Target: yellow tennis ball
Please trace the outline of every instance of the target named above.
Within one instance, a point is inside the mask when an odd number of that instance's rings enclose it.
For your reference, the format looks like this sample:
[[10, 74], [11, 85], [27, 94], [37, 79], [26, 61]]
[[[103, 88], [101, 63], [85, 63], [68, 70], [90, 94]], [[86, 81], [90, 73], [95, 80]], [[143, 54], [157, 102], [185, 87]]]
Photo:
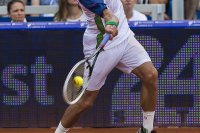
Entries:
[[75, 76], [73, 80], [74, 80], [74, 86], [77, 88], [81, 87], [83, 84], [83, 78], [80, 76]]

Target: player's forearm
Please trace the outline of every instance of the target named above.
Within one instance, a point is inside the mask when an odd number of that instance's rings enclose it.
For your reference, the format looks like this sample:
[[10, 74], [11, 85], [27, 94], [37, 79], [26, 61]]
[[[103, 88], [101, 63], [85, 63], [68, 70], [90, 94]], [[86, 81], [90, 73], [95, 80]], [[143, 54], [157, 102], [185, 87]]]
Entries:
[[112, 20], [113, 16], [113, 15], [110, 10], [106, 9], [103, 11], [103, 17], [105, 20], [106, 21]]
[[105, 20], [105, 22], [112, 21], [116, 22], [118, 25], [118, 19], [109, 9], [105, 9], [103, 12], [103, 16], [102, 16]]
[[119, 22], [117, 17], [108, 9], [105, 9], [103, 12], [103, 17], [106, 23], [105, 30], [105, 32], [110, 34], [110, 40], [114, 39], [112, 38], [116, 36], [117, 36], [118, 32], [118, 31], [117, 27]]
[[106, 22], [105, 31], [105, 32], [110, 34], [110, 38], [112, 41], [112, 38], [116, 36], [118, 34], [118, 30], [117, 28], [119, 21], [117, 17], [109, 10], [103, 0], [79, 0], [80, 3], [89, 10], [99, 16], [103, 18], [104, 18], [105, 22]]

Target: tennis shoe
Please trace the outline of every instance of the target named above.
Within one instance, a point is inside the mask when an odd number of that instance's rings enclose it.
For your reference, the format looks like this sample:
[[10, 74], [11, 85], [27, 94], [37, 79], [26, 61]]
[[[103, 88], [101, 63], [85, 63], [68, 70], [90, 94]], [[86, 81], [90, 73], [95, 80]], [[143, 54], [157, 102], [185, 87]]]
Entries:
[[[148, 133], [148, 130], [142, 126], [137, 133]], [[151, 133], [158, 133], [154, 130], [152, 130]]]

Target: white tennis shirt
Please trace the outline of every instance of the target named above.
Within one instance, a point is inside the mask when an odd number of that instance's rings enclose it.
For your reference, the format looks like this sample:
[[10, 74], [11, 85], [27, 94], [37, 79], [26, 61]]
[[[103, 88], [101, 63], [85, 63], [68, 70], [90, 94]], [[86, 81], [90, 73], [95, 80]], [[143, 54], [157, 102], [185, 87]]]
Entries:
[[[111, 10], [114, 14], [114, 15], [118, 17], [119, 21], [118, 30], [118, 34], [113, 40], [108, 42], [105, 47], [105, 49], [109, 49], [118, 45], [122, 43], [131, 33], [132, 32], [129, 27], [126, 17], [124, 13], [123, 7], [121, 1], [122, 0], [104, 0], [104, 2], [107, 6], [107, 8]], [[86, 15], [86, 19], [88, 23], [88, 25], [84, 34], [83, 41], [84, 48], [84, 52], [91, 51], [89, 50], [94, 50], [96, 47], [97, 41], [97, 37], [101, 32], [97, 27], [97, 25], [102, 25], [102, 23], [105, 27], [105, 22], [102, 18], [98, 17], [101, 22], [98, 21], [98, 24], [95, 17], [96, 15], [92, 12], [90, 11], [86, 8], [80, 3], [80, 5]]]

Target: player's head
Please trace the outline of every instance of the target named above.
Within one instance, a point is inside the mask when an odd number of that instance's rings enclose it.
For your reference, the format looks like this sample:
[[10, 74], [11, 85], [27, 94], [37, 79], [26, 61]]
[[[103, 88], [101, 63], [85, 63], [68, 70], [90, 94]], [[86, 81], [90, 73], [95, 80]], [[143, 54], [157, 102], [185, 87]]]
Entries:
[[25, 5], [23, 1], [21, 0], [12, 0], [8, 3], [7, 8], [7, 10], [8, 14], [11, 18], [13, 22], [24, 22], [25, 16]]

